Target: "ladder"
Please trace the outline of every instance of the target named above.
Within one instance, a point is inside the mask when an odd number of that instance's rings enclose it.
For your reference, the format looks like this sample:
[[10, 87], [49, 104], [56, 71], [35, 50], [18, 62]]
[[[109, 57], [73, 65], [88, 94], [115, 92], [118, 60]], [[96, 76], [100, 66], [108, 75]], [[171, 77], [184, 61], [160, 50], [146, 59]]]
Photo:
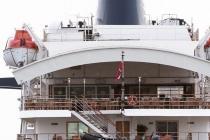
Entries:
[[[91, 106], [89, 105], [87, 100], [84, 98], [79, 98], [75, 97], [73, 105], [73, 109], [72, 114], [75, 116], [92, 129], [97, 133], [103, 137], [107, 139], [120, 139], [118, 135], [114, 134], [116, 133], [110, 134], [109, 132], [116, 132], [116, 130], [115, 123], [111, 121], [108, 117], [104, 116], [100, 111], [95, 109]], [[108, 130], [109, 128], [109, 131]]]

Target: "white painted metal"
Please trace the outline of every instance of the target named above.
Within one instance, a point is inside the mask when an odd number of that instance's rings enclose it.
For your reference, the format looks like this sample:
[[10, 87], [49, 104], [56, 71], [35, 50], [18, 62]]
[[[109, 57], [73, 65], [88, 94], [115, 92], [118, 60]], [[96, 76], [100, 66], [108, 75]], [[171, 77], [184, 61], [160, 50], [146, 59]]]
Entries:
[[83, 41], [84, 39], [84, 32], [79, 32], [78, 30], [80, 29], [76, 28], [63, 28], [65, 29], [61, 28], [63, 29], [45, 29], [46, 38], [44, 39], [48, 41], [48, 42], [61, 41]]
[[179, 40], [141, 40], [137, 41], [131, 40], [133, 41], [85, 41], [87, 42], [81, 41], [61, 42], [44, 42], [45, 45], [49, 51], [49, 56], [51, 57], [59, 54], [64, 53], [71, 51], [77, 51], [82, 49], [86, 49], [105, 48], [112, 46], [113, 47], [118, 48], [122, 46], [130, 47], [143, 48], [149, 48], [161, 50], [166, 50], [183, 54], [194, 56], [194, 49], [196, 48], [197, 44], [197, 42]]
[[94, 27], [94, 32], [99, 34], [98, 38], [97, 36], [96, 39], [97, 40], [180, 40], [191, 41], [189, 34], [189, 33], [186, 26], [170, 26], [164, 25], [160, 26], [140, 25], [98, 25]]
[[23, 48], [9, 48], [4, 50], [3, 53], [4, 59], [5, 61], [8, 66], [18, 67], [22, 65], [26, 65], [33, 62], [36, 56], [36, 51], [38, 50], [34, 49], [25, 48], [21, 47]]
[[175, 25], [179, 25], [180, 24], [178, 19], [173, 19], [173, 20], [169, 18], [167, 19], [161, 20], [161, 22], [157, 25], [171, 25], [169, 26]]
[[146, 116], [150, 117], [148, 116], [155, 117], [153, 116], [158, 117], [156, 116], [163, 117], [193, 117], [191, 116], [196, 117], [209, 117], [210, 115], [210, 110], [208, 109], [125, 109], [123, 113], [126, 116], [134, 117], [141, 116]]
[[71, 111], [67, 110], [29, 110], [27, 111], [21, 111], [20, 114], [20, 118], [22, 119], [26, 118], [25, 119], [29, 118], [27, 119], [32, 118], [57, 118], [61, 117], [62, 118], [66, 118], [71, 117]]
[[[191, 41], [187, 26], [177, 26], [163, 25], [159, 26], [143, 25], [95, 25], [93, 29], [93, 40], [100, 40], [100, 41], [104, 40], [108, 41], [113, 40], [180, 40]], [[52, 41], [82, 41], [84, 37], [85, 32], [81, 32], [81, 30], [86, 30], [86, 28], [59, 28], [51, 29], [50, 27], [45, 29], [45, 41], [51, 42]]]
[[[123, 113], [125, 116], [130, 117], [146, 117], [144, 116], [151, 117], [193, 117], [209, 117], [210, 115], [210, 110], [208, 109], [125, 109]], [[74, 111], [64, 110], [30, 110], [28, 111], [21, 111], [20, 113], [20, 117], [21, 119], [38, 118], [71, 118], [73, 113], [74, 116], [75, 114], [75, 112]], [[122, 111], [118, 110], [106, 110], [104, 111], [100, 111], [105, 115], [120, 115]], [[78, 112], [77, 114], [79, 115]], [[78, 119], [80, 119], [79, 117]]]
[[107, 114], [117, 115], [121, 114], [121, 110], [100, 110], [101, 113], [106, 115]]
[[39, 61], [16, 70], [13, 72], [18, 83], [21, 83], [21, 81], [26, 81], [34, 78], [44, 74], [63, 69], [70, 67], [87, 64], [99, 63], [106, 62], [113, 62], [121, 60], [121, 51], [125, 51], [125, 61], [134, 62], [141, 62], [161, 64], [185, 69], [196, 72], [201, 73], [205, 75], [210, 76], [210, 71], [207, 70], [210, 69], [210, 62], [196, 57], [186, 55], [168, 51], [154, 49], [148, 48], [131, 47], [123, 46], [119, 46], [118, 48], [114, 47], [95, 48], [89, 49], [83, 49], [69, 52], [65, 53]]

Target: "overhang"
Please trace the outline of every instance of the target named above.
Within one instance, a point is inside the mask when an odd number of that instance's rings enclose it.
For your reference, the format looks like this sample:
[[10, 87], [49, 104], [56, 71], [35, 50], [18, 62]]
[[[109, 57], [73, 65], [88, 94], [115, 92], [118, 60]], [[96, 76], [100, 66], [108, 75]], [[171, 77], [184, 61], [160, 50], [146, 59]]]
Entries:
[[30, 110], [28, 111], [21, 111], [20, 113], [20, 117], [21, 119], [26, 118], [24, 119], [28, 118], [26, 119], [33, 118], [60, 118], [58, 117], [62, 118], [66, 118], [71, 117], [71, 111], [67, 110]]
[[210, 77], [210, 62], [196, 57], [165, 50], [151, 48], [145, 47], [121, 45], [117, 47], [116, 46], [112, 47], [104, 47], [86, 48], [67, 52], [38, 61], [18, 69], [13, 72], [16, 79], [19, 84], [22, 82], [27, 81], [39, 76], [56, 71], [67, 68], [81, 65], [108, 62], [112, 62], [121, 61], [121, 52], [124, 51], [125, 53], [125, 62], [139, 62], [152, 63], [166, 65], [176, 67], [203, 74]]
[[125, 109], [123, 113], [125, 116], [134, 117], [140, 116], [155, 117], [209, 117], [210, 115], [210, 110], [208, 109]]

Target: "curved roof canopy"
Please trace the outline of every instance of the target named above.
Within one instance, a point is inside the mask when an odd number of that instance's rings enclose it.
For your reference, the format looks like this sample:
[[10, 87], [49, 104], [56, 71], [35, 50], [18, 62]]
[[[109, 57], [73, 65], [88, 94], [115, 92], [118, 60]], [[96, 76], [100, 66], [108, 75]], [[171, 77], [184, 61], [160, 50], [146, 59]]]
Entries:
[[180, 68], [196, 72], [209, 76], [210, 76], [210, 62], [196, 57], [190, 56], [184, 54], [180, 54], [176, 52], [172, 52], [168, 51], [149, 48], [141, 48], [132, 46], [128, 46], [124, 47], [121, 46], [117, 48], [116, 47], [105, 47], [89, 48], [72, 51], [64, 53], [35, 62], [18, 69], [13, 72], [18, 83], [20, 83], [48, 73], [56, 71], [70, 67], [81, 65], [99, 63], [108, 62], [112, 62], [121, 61], [121, 52], [124, 51], [125, 53], [125, 61], [130, 62], [138, 62], [153, 63], [166, 65]]

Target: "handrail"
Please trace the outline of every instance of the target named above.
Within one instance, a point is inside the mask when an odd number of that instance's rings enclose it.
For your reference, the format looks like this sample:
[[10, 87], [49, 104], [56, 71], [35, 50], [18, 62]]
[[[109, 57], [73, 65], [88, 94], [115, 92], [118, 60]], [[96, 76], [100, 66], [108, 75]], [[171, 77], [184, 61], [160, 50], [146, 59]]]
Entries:
[[[164, 137], [164, 134], [171, 137], [171, 138], [175, 138], [185, 140], [191, 139], [196, 140], [204, 140], [204, 136], [207, 140], [208, 139], [210, 138], [209, 134], [210, 132], [202, 132], [183, 131], [179, 132], [161, 132], [159, 136], [162, 138]], [[23, 134], [19, 134], [16, 136], [20, 139], [17, 140], [23, 140], [20, 138], [31, 138], [31, 140], [39, 140], [42, 138], [43, 138], [44, 136], [45, 140], [52, 140], [53, 137], [62, 137], [62, 139], [69, 139], [69, 135], [74, 135], [79, 137], [80, 139], [82, 136], [82, 135], [78, 133], [60, 133], [54, 132], [56, 133], [35, 133]], [[124, 132], [124, 134], [128, 134], [130, 139], [131, 136], [138, 137], [138, 133]], [[151, 138], [151, 135], [155, 132], [146, 132], [145, 134], [146, 138]], [[121, 132], [118, 132], [114, 133], [107, 133], [111, 135], [122, 134]], [[95, 133], [91, 133], [91, 135], [98, 135]], [[121, 139], [116, 139], [119, 140]]]
[[[89, 118], [91, 116], [92, 120], [95, 120], [96, 119], [97, 123], [101, 124], [100, 123], [103, 123], [106, 126], [106, 124], [103, 122], [103, 119], [100, 118], [99, 116], [98, 117], [94, 110], [87, 103], [86, 106], [84, 106], [84, 102], [80, 102], [80, 100], [79, 99], [75, 98], [77, 102], [80, 104], [80, 106], [82, 106], [83, 110], [82, 111], [93, 111], [94, 113], [90, 115], [89, 115]], [[88, 114], [83, 113], [83, 115], [85, 115], [88, 116]], [[84, 108], [88, 108], [86, 110], [84, 110]], [[91, 115], [95, 116], [95, 117], [92, 117]], [[99, 120], [97, 120], [98, 118]], [[80, 108], [79, 108], [80, 109]]]
[[[75, 79], [79, 79], [83, 80], [84, 78], [87, 79], [113, 79], [114, 81], [115, 77], [111, 76], [98, 77], [94, 76], [84, 77], [80, 76], [82, 77], [78, 76], [70, 77], [62, 77], [56, 76], [58, 77], [53, 77], [53, 79], [58, 80], [58, 79], [65, 80], [65, 79], [67, 80], [68, 78]], [[181, 79], [179, 78], [183, 79], [190, 78], [197, 79], [193, 76], [184, 76], [174, 77], [170, 76], [172, 77], [157, 76], [145, 76], [140, 78], [145, 79], [149, 78], [154, 79], [167, 79], [172, 78], [177, 79], [177, 78]], [[126, 80], [127, 78], [130, 79], [139, 79], [139, 77], [135, 76], [137, 77], [133, 76], [125, 76]]]
[[[96, 120], [97, 121], [97, 123], [101, 124], [100, 123], [103, 123], [103, 125], [105, 125], [106, 126], [106, 124], [104, 124], [103, 120], [97, 116], [96, 116], [96, 114], [91, 114], [91, 115], [85, 114], [84, 112], [83, 115], [87, 116], [88, 118], [90, 118], [91, 120]], [[75, 100], [76, 103], [75, 104], [77, 108], [80, 110], [80, 109], [83, 109], [82, 111], [93, 111], [93, 110], [91, 110], [90, 108], [89, 109], [87, 108], [86, 110], [84, 110], [85, 107], [88, 107], [83, 105], [84, 102], [81, 103], [81, 102], [79, 102], [78, 100]], [[79, 103], [79, 106], [76, 104]], [[82, 106], [82, 108], [80, 108], [80, 106]], [[93, 115], [92, 117], [91, 115]], [[98, 118], [99, 120], [97, 120]], [[78, 108], [79, 107], [79, 108]], [[94, 116], [94, 117], [93, 117]]]
[[[94, 121], [95, 123], [100, 124], [100, 129], [102, 129], [103, 131], [106, 132], [106, 129], [104, 129], [103, 127], [106, 127], [107, 125], [100, 121], [95, 118], [95, 116], [91, 116], [91, 115], [85, 115], [83, 114], [86, 118], [88, 118], [89, 120]], [[93, 124], [95, 126], [96, 124]], [[81, 113], [80, 113], [81, 114]], [[91, 122], [92, 123], [92, 122]], [[103, 123], [103, 124], [102, 123]], [[102, 125], [101, 124], [102, 124]], [[96, 127], [97, 127], [97, 126]]]
[[[134, 96], [142, 98], [140, 99], [149, 98], [160, 98], [179, 99], [184, 99], [182, 98], [188, 99], [192, 98], [199, 99], [204, 99], [204, 97], [202, 95], [198, 94], [186, 94], [174, 93], [169, 93], [175, 91], [177, 90], [159, 90], [160, 92], [163, 91], [163, 92], [165, 91], [170, 92], [168, 93], [157, 93], [153, 94], [149, 93], [150, 94], [146, 93], [125, 93], [125, 97]], [[96, 98], [95, 93], [89, 93], [84, 96], [83, 94], [82, 97], [77, 97], [80, 98], [84, 98], [88, 100], [94, 99], [93, 100], [97, 99], [100, 100], [109, 99], [109, 100], [113, 99], [117, 97], [121, 97], [121, 93], [115, 93], [111, 95], [107, 95], [107, 93], [102, 94], [98, 94], [99, 97], [97, 97]], [[77, 95], [70, 95], [70, 98], [69, 95], [55, 95], [51, 97], [50, 95], [32, 95], [30, 96], [23, 96], [21, 97], [36, 99], [44, 98], [59, 99], [71, 99], [75, 97]], [[205, 98], [210, 98], [210, 96], [208, 95], [206, 95]], [[161, 96], [165, 96], [166, 97], [161, 97]]]
[[[206, 101], [201, 98], [190, 97], [182, 98], [168, 98], [148, 97], [142, 97], [139, 99], [138, 97], [137, 99], [135, 103], [136, 104], [130, 105], [128, 100], [127, 99], [125, 103], [125, 107], [126, 109], [133, 108], [163, 108], [161, 109], [168, 108], [186, 109], [197, 108], [210, 108], [210, 98], [206, 96]], [[29, 109], [35, 110], [58, 109], [66, 109], [71, 110], [72, 108], [73, 103], [75, 99], [74, 98], [68, 99], [70, 98], [55, 98], [37, 97], [39, 98], [26, 97], [22, 96], [21, 99], [21, 103], [24, 104], [25, 110], [31, 110]], [[95, 114], [99, 114], [102, 113], [97, 111], [104, 110], [119, 110], [120, 108], [120, 103], [121, 101], [116, 98], [110, 99], [111, 98], [105, 99], [96, 98], [88, 99], [82, 99], [82, 98], [79, 100], [85, 100], [86, 103], [83, 103], [84, 105], [86, 104], [86, 110], [93, 110], [98, 113]], [[94, 108], [89, 105], [94, 102]]]
[[[85, 111], [90, 111], [95, 112], [93, 114], [98, 118], [99, 118], [100, 121], [99, 122], [101, 121], [102, 123], [104, 121], [103, 116], [99, 116], [98, 113], [101, 112], [97, 110], [92, 108], [89, 104], [88, 106], [88, 103], [83, 100], [82, 99], [83, 102], [81, 103], [84, 103], [88, 109]], [[107, 124], [106, 123], [106, 125], [107, 125]]]
[[[100, 111], [96, 109], [95, 112], [96, 110], [98, 114], [99, 113], [103, 118], [103, 119], [107, 120], [110, 124], [113, 124], [111, 125], [115, 127], [115, 125], [109, 118], [104, 116], [101, 112], [102, 111]], [[89, 102], [84, 98], [83, 99], [87, 101], [84, 103]]]
[[[94, 112], [92, 115], [92, 113], [88, 116], [92, 116], [93, 120], [97, 120], [95, 121], [101, 126], [100, 124], [102, 123], [105, 127], [105, 129], [102, 125], [101, 129], [105, 131], [107, 134], [108, 130], [108, 124], [111, 124], [113, 129], [114, 127], [116, 131], [115, 125], [111, 120], [106, 117], [98, 110], [93, 109], [85, 100], [84, 98], [80, 99], [79, 100], [76, 96], [75, 98], [76, 100], [81, 101], [82, 101], [83, 107], [84, 105], [90, 109], [86, 110], [83, 111], [90, 111]], [[117, 137], [119, 137], [118, 135]]]

